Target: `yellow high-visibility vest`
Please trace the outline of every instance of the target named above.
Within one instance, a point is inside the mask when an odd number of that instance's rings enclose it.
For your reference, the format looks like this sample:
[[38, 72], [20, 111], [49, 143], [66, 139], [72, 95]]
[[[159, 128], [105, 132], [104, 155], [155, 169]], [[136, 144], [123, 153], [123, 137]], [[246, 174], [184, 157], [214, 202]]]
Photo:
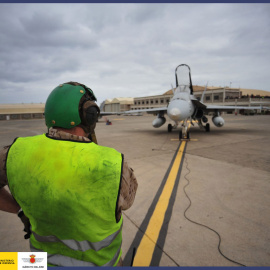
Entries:
[[90, 142], [67, 141], [50, 138], [44, 134], [31, 137], [19, 138], [13, 143], [9, 150], [6, 164], [9, 187], [13, 196], [22, 208], [25, 214], [30, 220], [32, 232], [30, 242], [31, 250], [48, 252], [48, 264], [62, 266], [115, 266], [119, 261], [121, 254], [122, 232], [122, 218], [116, 221], [116, 215], [122, 172], [122, 154], [111, 148], [100, 146]]

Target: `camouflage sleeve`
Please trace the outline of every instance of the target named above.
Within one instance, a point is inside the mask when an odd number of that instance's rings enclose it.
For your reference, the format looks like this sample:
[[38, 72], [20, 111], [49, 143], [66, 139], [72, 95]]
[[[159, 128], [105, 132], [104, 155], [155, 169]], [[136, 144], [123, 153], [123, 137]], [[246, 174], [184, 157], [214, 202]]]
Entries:
[[6, 172], [5, 164], [7, 156], [7, 151], [8, 153], [9, 146], [5, 147], [0, 150], [0, 189], [8, 184]]
[[117, 218], [119, 219], [121, 216], [121, 211], [129, 209], [132, 205], [134, 201], [138, 185], [137, 180], [134, 174], [133, 169], [128, 166], [127, 162], [124, 161], [122, 175], [120, 193], [119, 197], [118, 204]]

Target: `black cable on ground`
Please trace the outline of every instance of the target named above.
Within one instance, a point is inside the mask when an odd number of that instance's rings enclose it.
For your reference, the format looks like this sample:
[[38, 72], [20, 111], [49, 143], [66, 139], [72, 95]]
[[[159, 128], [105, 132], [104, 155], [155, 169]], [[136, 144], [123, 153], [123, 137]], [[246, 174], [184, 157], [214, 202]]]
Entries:
[[219, 253], [226, 259], [231, 262], [236, 264], [240, 266], [245, 266], [246, 268], [246, 265], [244, 265], [227, 257], [228, 256], [224, 255], [220, 248], [221, 242], [221, 237], [219, 233], [213, 229], [203, 224], [196, 222], [192, 220], [186, 216], [186, 213], [191, 206], [192, 204], [190, 197], [188, 196], [186, 192], [186, 188], [190, 183], [189, 178], [188, 180], [187, 175], [191, 172], [188, 166], [187, 158], [185, 158], [186, 166], [187, 171], [188, 169], [188, 173], [183, 177], [187, 180], [187, 184], [183, 187], [183, 190], [185, 194], [189, 201], [189, 205], [188, 206], [184, 212], [184, 215], [186, 219], [195, 224], [201, 226], [210, 230], [215, 233], [218, 237], [219, 238], [218, 249]]

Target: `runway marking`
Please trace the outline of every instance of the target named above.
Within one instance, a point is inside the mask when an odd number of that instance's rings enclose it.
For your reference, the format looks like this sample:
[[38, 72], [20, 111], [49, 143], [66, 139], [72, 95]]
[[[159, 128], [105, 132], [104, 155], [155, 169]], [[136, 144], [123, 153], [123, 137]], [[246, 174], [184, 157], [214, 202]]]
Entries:
[[[150, 266], [153, 258], [153, 255], [157, 246], [158, 239], [159, 239], [162, 227], [164, 224], [165, 217], [172, 195], [173, 191], [177, 191], [173, 188], [177, 186], [180, 178], [181, 166], [184, 155], [185, 148], [187, 143], [186, 141], [182, 141], [179, 146], [176, 156], [174, 157], [173, 164], [170, 171], [161, 194], [159, 197], [152, 215], [149, 221], [147, 228], [141, 241], [138, 247], [134, 260], [133, 266]], [[165, 241], [164, 235], [162, 237], [164, 241]], [[174, 203], [174, 199], [172, 203]]]
[[[187, 141], [198, 141], [198, 139], [187, 139]], [[179, 141], [179, 139], [171, 139], [171, 141]]]

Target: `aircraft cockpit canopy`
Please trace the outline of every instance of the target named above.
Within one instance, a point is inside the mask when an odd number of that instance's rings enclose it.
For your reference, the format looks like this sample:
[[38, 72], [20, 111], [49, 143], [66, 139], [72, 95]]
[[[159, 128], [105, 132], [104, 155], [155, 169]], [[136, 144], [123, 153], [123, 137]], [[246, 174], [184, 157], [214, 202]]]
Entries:
[[180, 85], [176, 88], [175, 93], [181, 93], [185, 92], [190, 94], [190, 90], [189, 85]]

